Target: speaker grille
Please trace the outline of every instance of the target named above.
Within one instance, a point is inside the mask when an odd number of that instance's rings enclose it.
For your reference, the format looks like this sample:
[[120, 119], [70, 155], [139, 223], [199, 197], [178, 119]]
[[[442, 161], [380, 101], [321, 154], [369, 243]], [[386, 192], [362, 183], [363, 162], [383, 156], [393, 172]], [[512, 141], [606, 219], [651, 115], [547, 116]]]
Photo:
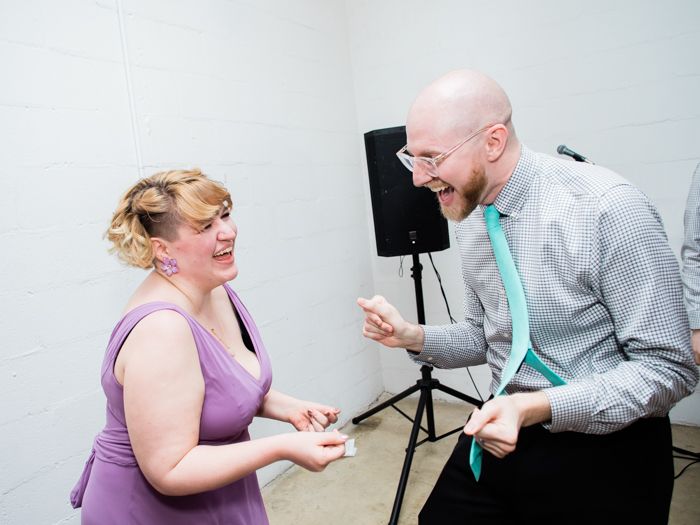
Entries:
[[433, 192], [426, 188], [418, 188], [413, 185], [411, 174], [395, 155], [406, 143], [405, 126], [369, 131], [364, 136], [365, 140], [376, 241], [378, 255], [387, 257], [439, 251], [449, 248], [449, 236], [447, 222], [441, 215], [438, 202]]

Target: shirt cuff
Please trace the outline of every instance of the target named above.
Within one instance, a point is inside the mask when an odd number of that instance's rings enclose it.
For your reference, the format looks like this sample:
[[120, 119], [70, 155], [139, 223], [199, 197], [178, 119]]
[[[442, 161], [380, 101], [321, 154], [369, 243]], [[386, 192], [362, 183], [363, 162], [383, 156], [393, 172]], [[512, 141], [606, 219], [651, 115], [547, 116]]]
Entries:
[[433, 364], [437, 362], [447, 346], [448, 339], [444, 331], [435, 326], [430, 326], [420, 325], [424, 332], [424, 343], [422, 351], [417, 354], [411, 351], [407, 351], [409, 358], [413, 361], [419, 364]]
[[550, 424], [546, 425], [552, 433], [567, 431], [586, 432], [590, 425], [595, 408], [594, 402], [596, 393], [594, 384], [584, 381], [546, 389], [542, 390], [548, 397], [550, 404], [552, 416]]

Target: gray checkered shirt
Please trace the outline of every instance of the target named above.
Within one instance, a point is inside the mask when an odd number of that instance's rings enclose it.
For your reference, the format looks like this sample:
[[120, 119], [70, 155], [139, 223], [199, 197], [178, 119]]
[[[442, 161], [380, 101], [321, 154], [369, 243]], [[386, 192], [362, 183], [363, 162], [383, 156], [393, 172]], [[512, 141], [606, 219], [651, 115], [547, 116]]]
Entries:
[[[625, 179], [602, 167], [563, 161], [523, 148], [519, 164], [493, 204], [502, 215], [500, 222], [524, 287], [527, 303], [533, 349], [546, 365], [566, 381], [567, 385], [554, 387], [531, 367], [524, 364], [505, 390], [510, 393], [544, 390], [552, 406], [552, 421], [544, 425], [554, 432], [569, 430], [602, 435], [621, 429], [639, 418], [666, 415], [672, 404], [691, 393], [698, 380], [698, 370], [693, 361], [688, 323], [682, 299], [682, 285], [677, 262], [669, 246], [659, 214], [647, 197]], [[491, 393], [495, 392], [510, 354], [511, 316], [480, 206], [456, 227], [465, 289], [463, 322], [442, 326], [425, 326], [424, 350], [411, 358], [441, 368], [454, 368], [488, 363], [492, 373]]]
[[684, 287], [684, 298], [691, 329], [700, 329], [700, 163], [694, 173], [687, 200], [684, 218], [684, 241], [681, 252], [683, 264], [682, 275]]

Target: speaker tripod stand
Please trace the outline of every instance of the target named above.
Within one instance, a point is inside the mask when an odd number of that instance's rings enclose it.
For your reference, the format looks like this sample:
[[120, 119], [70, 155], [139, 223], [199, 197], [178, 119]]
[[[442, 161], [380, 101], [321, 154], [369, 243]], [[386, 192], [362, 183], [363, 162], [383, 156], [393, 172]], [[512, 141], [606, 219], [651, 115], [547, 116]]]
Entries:
[[[422, 377], [414, 385], [361, 415], [352, 419], [354, 425], [390, 406], [396, 410], [413, 423], [405, 458], [393, 507], [389, 525], [397, 524], [415, 449], [426, 442], [435, 442], [462, 430], [462, 426], [436, 437], [432, 396], [432, 391], [436, 389], [480, 408], [483, 402], [444, 385], [431, 376], [432, 366], [422, 365], [421, 370]], [[414, 279], [418, 324], [425, 324], [425, 318], [422, 285], [422, 267], [420, 263], [418, 253], [413, 253], [412, 279]], [[420, 397], [416, 413], [413, 419], [394, 405], [399, 401], [420, 390]], [[427, 430], [420, 425], [425, 411], [427, 422]], [[418, 436], [420, 429], [428, 435], [422, 440], [418, 442]]]

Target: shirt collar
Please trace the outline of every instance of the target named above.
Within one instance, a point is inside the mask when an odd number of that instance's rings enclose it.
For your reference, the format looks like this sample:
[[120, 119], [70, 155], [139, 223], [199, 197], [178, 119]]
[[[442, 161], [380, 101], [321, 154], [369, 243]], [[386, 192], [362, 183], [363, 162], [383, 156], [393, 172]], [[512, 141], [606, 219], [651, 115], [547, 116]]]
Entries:
[[529, 189], [534, 179], [537, 172], [537, 159], [535, 154], [522, 144], [521, 156], [510, 178], [498, 194], [493, 204], [501, 215], [512, 216], [517, 217], [524, 204]]

